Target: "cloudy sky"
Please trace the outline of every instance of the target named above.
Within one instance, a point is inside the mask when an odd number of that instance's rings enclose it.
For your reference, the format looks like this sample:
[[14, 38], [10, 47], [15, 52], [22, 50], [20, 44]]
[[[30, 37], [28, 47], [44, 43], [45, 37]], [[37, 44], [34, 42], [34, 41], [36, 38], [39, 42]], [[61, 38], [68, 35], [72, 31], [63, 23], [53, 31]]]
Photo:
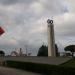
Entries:
[[73, 0], [0, 0], [0, 25], [5, 31], [5, 33], [1, 36], [0, 37], [0, 49], [4, 50], [7, 53], [5, 54], [10, 54], [11, 51], [15, 50], [16, 47], [17, 51], [20, 47], [22, 47], [24, 52], [25, 52], [25, 47], [29, 48], [27, 49], [29, 50], [27, 51], [32, 53], [32, 55], [36, 55], [39, 48], [43, 43], [47, 45], [47, 24], [46, 22], [48, 18], [53, 19], [54, 21], [55, 37], [55, 41], [57, 44], [59, 48], [59, 51], [63, 51], [63, 48], [68, 45], [71, 44], [75, 44], [75, 1]]

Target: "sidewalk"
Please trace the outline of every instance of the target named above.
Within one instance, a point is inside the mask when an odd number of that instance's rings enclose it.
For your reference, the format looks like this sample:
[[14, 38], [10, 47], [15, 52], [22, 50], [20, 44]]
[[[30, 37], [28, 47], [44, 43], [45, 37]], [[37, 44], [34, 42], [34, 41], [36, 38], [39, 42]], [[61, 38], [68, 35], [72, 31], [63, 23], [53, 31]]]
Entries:
[[0, 67], [0, 75], [41, 75], [41, 74], [29, 72], [21, 70], [13, 69], [12, 68]]

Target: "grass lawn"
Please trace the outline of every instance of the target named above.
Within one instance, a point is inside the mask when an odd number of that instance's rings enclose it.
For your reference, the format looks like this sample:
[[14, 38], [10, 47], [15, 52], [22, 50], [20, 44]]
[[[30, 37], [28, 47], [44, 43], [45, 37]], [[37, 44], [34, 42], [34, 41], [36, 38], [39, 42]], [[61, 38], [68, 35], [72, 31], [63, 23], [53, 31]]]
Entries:
[[70, 67], [75, 68], [75, 58], [73, 59], [72, 59], [68, 61], [65, 63], [61, 64], [61, 66], [68, 67]]

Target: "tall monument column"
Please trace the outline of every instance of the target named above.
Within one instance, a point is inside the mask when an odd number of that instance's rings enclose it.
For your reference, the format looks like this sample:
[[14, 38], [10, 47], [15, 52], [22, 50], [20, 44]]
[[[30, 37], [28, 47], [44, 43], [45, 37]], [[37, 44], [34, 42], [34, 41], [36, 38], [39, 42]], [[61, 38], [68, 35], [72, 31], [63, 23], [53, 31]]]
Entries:
[[47, 26], [48, 30], [47, 28], [48, 32], [48, 56], [56, 57], [54, 56], [56, 56], [55, 47], [55, 42], [54, 33], [54, 29], [53, 20], [48, 19], [47, 22], [48, 25]]

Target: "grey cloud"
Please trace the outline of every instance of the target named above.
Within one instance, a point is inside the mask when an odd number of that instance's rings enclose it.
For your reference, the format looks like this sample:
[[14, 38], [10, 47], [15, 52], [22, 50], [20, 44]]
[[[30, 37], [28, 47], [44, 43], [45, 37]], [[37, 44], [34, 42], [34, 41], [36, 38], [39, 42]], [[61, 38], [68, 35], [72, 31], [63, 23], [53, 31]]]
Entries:
[[61, 15], [61, 19], [58, 15], [57, 17], [59, 17], [59, 20], [55, 19], [56, 20], [55, 25], [55, 34], [56, 42], [58, 42], [58, 44], [61, 44], [63, 48], [68, 45], [73, 44], [75, 44], [75, 23], [74, 18], [75, 20], [75, 14], [71, 12], [72, 13], [68, 12], [67, 15], [63, 14], [65, 15]]
[[[58, 15], [64, 16], [63, 15], [64, 13], [68, 13], [68, 9], [67, 8], [62, 0], [48, 0], [50, 1], [45, 0], [47, 2], [43, 2], [44, 0], [37, 0], [39, 1], [35, 0], [11, 0], [13, 1], [9, 0], [0, 0], [0, 4], [3, 4], [1, 5], [2, 7], [0, 9], [1, 10], [0, 13], [1, 11], [0, 17], [1, 15], [3, 19], [1, 19], [3, 23], [1, 24], [6, 28], [7, 32], [6, 30], [7, 33], [1, 37], [3, 39], [0, 39], [3, 43], [4, 44], [0, 43], [0, 46], [3, 50], [3, 48], [11, 51], [14, 49], [12, 48], [19, 47], [23, 47], [25, 50], [24, 45], [26, 44], [28, 45], [30, 49], [34, 51], [33, 54], [36, 54], [38, 50], [38, 49], [43, 43], [43, 41], [46, 45], [47, 43], [47, 39], [46, 26], [47, 28], [46, 24], [46, 20], [50, 17], [53, 16], [57, 16], [59, 19]], [[63, 36], [64, 37], [65, 35], [69, 35], [68, 32], [73, 30], [69, 30], [69, 27], [67, 28], [66, 24], [67, 25], [69, 26], [72, 25], [70, 23], [69, 20], [68, 21], [69, 23], [66, 23], [65, 20], [63, 24], [62, 22], [61, 26], [59, 26], [57, 21], [56, 25], [57, 23], [56, 27], [57, 26], [55, 29], [55, 34], [56, 38], [58, 35], [58, 38], [62, 38], [59, 36]], [[24, 8], [23, 7], [21, 3], [24, 3], [26, 5], [27, 2], [28, 4], [27, 8], [22, 9]], [[37, 11], [38, 8], [39, 10], [39, 6], [42, 6], [43, 10], [42, 11], [40, 10]], [[36, 3], [31, 10], [30, 6], [34, 4], [35, 3]], [[6, 8], [6, 9], [8, 9], [9, 10], [6, 10], [4, 9], [5, 7], [3, 6], [7, 5]], [[12, 43], [16, 42], [15, 41], [15, 39], [17, 44], [13, 45]], [[9, 4], [11, 5], [11, 9], [9, 9], [8, 8], [9, 8]], [[17, 2], [17, 6], [16, 4]], [[35, 7], [36, 5], [36, 9]]]
[[15, 4], [18, 0], [0, 0], [0, 4], [7, 5], [11, 4]]
[[65, 6], [64, 1], [60, 0], [54, 1], [56, 0], [50, 0], [50, 1], [44, 4], [46, 9], [46, 13], [52, 16], [53, 15], [54, 17], [54, 14], [58, 15], [56, 14], [61, 14], [62, 13], [63, 14], [67, 12], [68, 12], [68, 8]]
[[[68, 21], [66, 21], [63, 23], [59, 25], [55, 25], [57, 26], [57, 28], [55, 27], [56, 34], [58, 34], [60, 36], [65, 36], [70, 37], [68, 36], [74, 37], [75, 35], [75, 24], [74, 17], [70, 18], [69, 16], [68, 19], [69, 17]], [[69, 13], [69, 15], [70, 15], [70, 14]], [[73, 18], [73, 19], [72, 20], [72, 18]]]
[[0, 4], [5, 5], [12, 5], [18, 3], [27, 3], [28, 4], [36, 0], [0, 0]]

